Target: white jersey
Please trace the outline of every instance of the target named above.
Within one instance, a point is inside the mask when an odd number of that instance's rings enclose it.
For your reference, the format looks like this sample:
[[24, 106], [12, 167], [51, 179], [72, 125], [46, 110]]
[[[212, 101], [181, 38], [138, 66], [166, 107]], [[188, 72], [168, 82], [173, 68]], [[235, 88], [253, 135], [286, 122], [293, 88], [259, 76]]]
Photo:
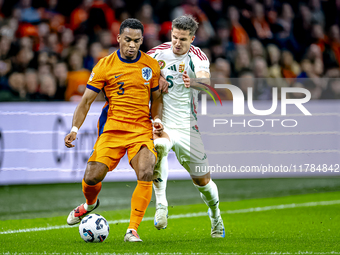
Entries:
[[157, 60], [160, 66], [161, 74], [169, 83], [168, 93], [163, 94], [163, 106], [162, 121], [165, 126], [172, 128], [190, 128], [197, 120], [198, 90], [191, 88], [185, 88], [182, 76], [184, 70], [186, 70], [190, 78], [196, 78], [196, 73], [200, 71], [205, 71], [209, 73], [209, 61], [205, 54], [199, 48], [192, 45], [187, 53], [182, 55], [175, 55], [172, 50], [171, 42], [167, 42], [155, 47], [146, 53]]

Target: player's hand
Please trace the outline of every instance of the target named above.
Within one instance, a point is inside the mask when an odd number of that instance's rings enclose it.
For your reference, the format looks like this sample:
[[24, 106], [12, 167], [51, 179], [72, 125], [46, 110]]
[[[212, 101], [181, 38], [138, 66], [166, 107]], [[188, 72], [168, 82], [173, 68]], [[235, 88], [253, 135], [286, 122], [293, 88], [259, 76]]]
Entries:
[[76, 146], [71, 143], [76, 139], [77, 133], [75, 132], [71, 132], [67, 135], [66, 136], [64, 140], [65, 142], [65, 146], [69, 148], [75, 147]]
[[160, 76], [159, 83], [159, 88], [162, 93], [168, 93], [169, 82], [167, 81], [166, 80], [164, 77]]
[[153, 125], [154, 130], [154, 134], [158, 136], [161, 136], [164, 129], [163, 125], [161, 123], [157, 122], [156, 121]]
[[190, 86], [190, 78], [188, 74], [187, 75], [187, 71], [184, 71], [182, 78], [184, 82], [184, 86], [187, 88], [191, 87]]

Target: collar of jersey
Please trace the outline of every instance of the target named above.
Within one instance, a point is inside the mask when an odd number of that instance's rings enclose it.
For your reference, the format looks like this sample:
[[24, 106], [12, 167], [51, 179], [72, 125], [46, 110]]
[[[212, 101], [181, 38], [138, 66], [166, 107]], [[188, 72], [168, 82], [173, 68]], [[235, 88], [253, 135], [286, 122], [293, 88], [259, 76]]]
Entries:
[[141, 53], [139, 50], [137, 56], [134, 60], [130, 60], [122, 58], [120, 54], [120, 50], [117, 50], [117, 54], [120, 60], [125, 63], [133, 63], [137, 62], [140, 58], [141, 57]]

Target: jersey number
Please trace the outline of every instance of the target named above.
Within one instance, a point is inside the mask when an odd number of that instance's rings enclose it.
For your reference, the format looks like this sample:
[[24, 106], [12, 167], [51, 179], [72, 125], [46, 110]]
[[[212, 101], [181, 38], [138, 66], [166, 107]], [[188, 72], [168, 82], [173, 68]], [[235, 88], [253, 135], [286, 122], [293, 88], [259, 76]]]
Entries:
[[174, 84], [173, 83], [172, 78], [173, 80], [173, 76], [170, 76], [170, 75], [166, 77], [166, 81], [168, 81], [170, 85], [169, 84], [168, 88], [172, 88]]
[[125, 91], [123, 87], [124, 83], [125, 82], [119, 82], [116, 84], [120, 85], [119, 89], [120, 91], [116, 93], [119, 95], [123, 95]]

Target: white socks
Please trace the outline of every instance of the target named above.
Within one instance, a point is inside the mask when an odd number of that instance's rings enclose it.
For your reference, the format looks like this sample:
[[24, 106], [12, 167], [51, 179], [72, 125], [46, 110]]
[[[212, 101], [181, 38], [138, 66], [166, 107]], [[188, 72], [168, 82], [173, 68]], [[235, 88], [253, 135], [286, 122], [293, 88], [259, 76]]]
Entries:
[[168, 174], [168, 162], [167, 155], [171, 148], [169, 147], [171, 146], [170, 141], [166, 138], [161, 138], [154, 140], [154, 142], [155, 146], [157, 151], [158, 149], [158, 157], [156, 165], [154, 171], [153, 181], [153, 185], [155, 193], [156, 201], [156, 206], [160, 203], [163, 205], [168, 206], [168, 203], [166, 197], [166, 189]]
[[86, 211], [90, 211], [94, 209], [96, 207], [98, 200], [94, 203], [95, 204], [89, 205], [86, 203], [84, 204], [84, 208]]
[[200, 192], [200, 194], [203, 200], [211, 210], [212, 215], [212, 218], [215, 218], [219, 216], [220, 215], [219, 204], [219, 199], [218, 190], [216, 185], [211, 179], [208, 184], [204, 186], [199, 186], [195, 184], [194, 185]]
[[166, 197], [166, 191], [168, 172], [168, 160], [166, 155], [165, 157], [163, 157], [159, 163], [159, 168], [154, 170], [154, 178], [153, 183], [154, 191], [156, 199], [156, 205], [160, 203], [163, 205], [168, 206], [168, 203]]

